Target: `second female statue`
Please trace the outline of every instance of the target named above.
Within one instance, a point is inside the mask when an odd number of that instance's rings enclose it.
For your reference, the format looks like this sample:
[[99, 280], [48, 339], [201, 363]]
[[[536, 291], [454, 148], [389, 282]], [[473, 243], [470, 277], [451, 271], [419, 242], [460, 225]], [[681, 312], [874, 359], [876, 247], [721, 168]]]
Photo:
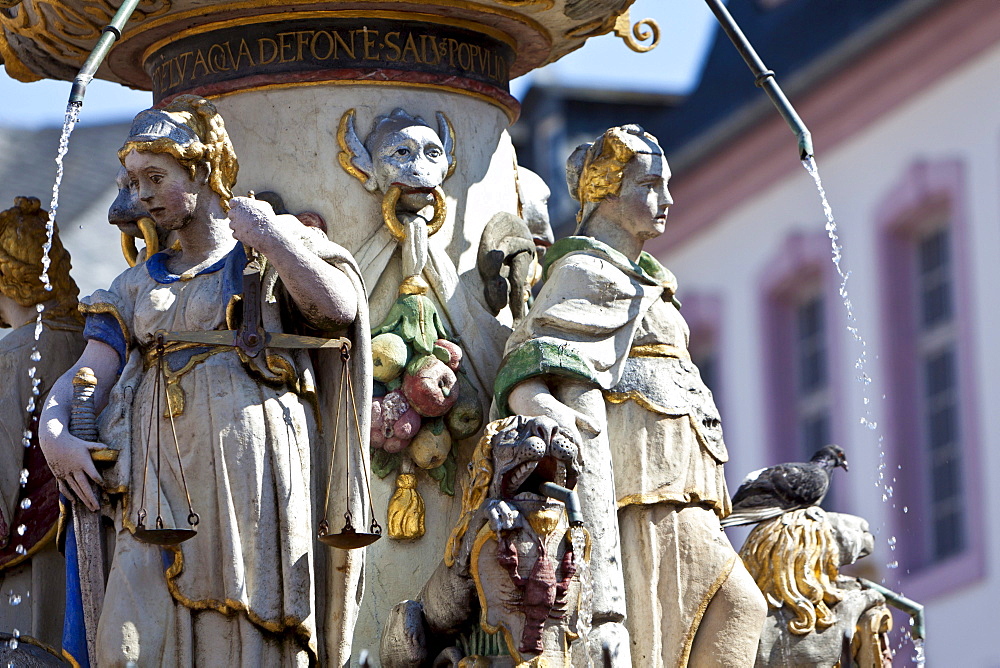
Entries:
[[582, 468], [578, 490], [594, 541], [592, 564], [595, 584], [591, 640], [611, 646], [615, 666], [752, 666], [765, 611], [763, 598], [718, 524], [731, 509], [722, 466], [728, 460], [717, 409], [688, 352], [688, 328], [680, 312], [675, 277], [642, 249], [644, 242], [663, 234], [671, 200], [666, 186], [671, 173], [657, 140], [636, 125], [611, 128], [594, 142], [580, 146], [568, 160], [567, 180], [571, 194], [581, 203], [576, 235], [555, 242], [544, 257], [544, 285], [528, 314], [511, 335], [496, 383], [496, 401], [502, 412], [553, 417], [567, 432], [580, 435]]

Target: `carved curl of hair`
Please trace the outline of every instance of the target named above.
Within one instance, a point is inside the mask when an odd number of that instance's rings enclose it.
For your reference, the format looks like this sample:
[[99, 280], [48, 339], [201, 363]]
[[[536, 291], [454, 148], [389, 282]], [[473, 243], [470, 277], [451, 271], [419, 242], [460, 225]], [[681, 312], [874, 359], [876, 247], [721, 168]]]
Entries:
[[210, 187], [218, 194], [224, 211], [229, 211], [229, 201], [233, 196], [232, 189], [235, 185], [238, 173], [238, 160], [221, 116], [213, 104], [206, 99], [193, 95], [180, 95], [162, 110], [176, 121], [192, 130], [199, 140], [184, 147], [166, 137], [148, 141], [127, 141], [117, 153], [123, 165], [127, 154], [133, 150], [140, 152], [165, 153], [172, 156], [187, 169], [192, 179], [195, 178], [198, 165], [206, 162], [210, 168], [209, 181]]
[[843, 598], [835, 583], [839, 570], [840, 552], [834, 533], [823, 511], [818, 508], [807, 508], [786, 513], [779, 517], [760, 524], [750, 533], [740, 552], [744, 563], [772, 608], [786, 607], [795, 616], [787, 624], [793, 634], [804, 635], [827, 628], [836, 623], [837, 619], [831, 607]]
[[642, 127], [633, 124], [610, 128], [594, 142], [578, 146], [567, 161], [567, 185], [572, 196], [582, 204], [577, 216], [577, 223], [582, 222], [585, 204], [598, 202], [609, 196], [617, 196], [620, 192], [624, 169], [637, 153], [653, 154], [652, 146], [659, 147], [655, 138], [644, 131]]
[[48, 275], [53, 290], [46, 291], [40, 277], [43, 271], [42, 260], [47, 237], [46, 226], [49, 214], [41, 209], [39, 199], [28, 197], [16, 197], [15, 206], [0, 213], [0, 292], [23, 307], [29, 307], [46, 302], [54, 302], [44, 311], [43, 316], [48, 319], [70, 319], [83, 322], [78, 310], [78, 287], [70, 275], [71, 263], [69, 254], [62, 245], [57, 228], [53, 232], [52, 245], [49, 254], [50, 264]]
[[468, 484], [463, 486], [463, 498], [462, 515], [453, 529], [446, 546], [444, 561], [449, 568], [454, 565], [464, 537], [476, 512], [486, 501], [494, 472], [492, 460], [492, 441], [496, 435], [516, 423], [518, 417], [516, 415], [494, 421], [488, 424], [483, 435], [475, 449], [469, 465], [470, 478]]

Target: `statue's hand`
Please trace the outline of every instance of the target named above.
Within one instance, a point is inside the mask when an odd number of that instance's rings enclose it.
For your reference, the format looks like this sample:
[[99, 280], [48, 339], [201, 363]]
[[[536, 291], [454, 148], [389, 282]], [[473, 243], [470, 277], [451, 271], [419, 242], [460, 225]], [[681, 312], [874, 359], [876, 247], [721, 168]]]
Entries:
[[103, 481], [91, 458], [90, 451], [107, 447], [102, 443], [85, 441], [64, 432], [55, 438], [44, 438], [46, 431], [41, 431], [40, 444], [48, 464], [58, 482], [60, 491], [67, 498], [80, 500], [90, 511], [97, 512], [101, 505], [92, 483], [101, 485]]
[[537, 378], [531, 378], [516, 385], [511, 391], [508, 397], [508, 405], [514, 413], [527, 416], [546, 416], [552, 419], [577, 443], [583, 443], [581, 436], [593, 437], [601, 433], [601, 427], [586, 415], [564, 404], [552, 395], [545, 383]]
[[276, 245], [286, 244], [293, 239], [295, 227], [301, 229], [302, 225], [293, 215], [277, 215], [268, 202], [247, 197], [235, 197], [230, 199], [229, 224], [235, 238], [267, 255]]

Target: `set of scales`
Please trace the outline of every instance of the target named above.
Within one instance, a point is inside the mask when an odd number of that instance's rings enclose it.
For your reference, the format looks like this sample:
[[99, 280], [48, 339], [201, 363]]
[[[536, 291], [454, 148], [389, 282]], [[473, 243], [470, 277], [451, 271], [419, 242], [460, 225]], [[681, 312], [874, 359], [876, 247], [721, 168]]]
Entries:
[[[343, 423], [346, 448], [356, 445], [360, 452], [363, 447], [360, 423], [350, 371], [351, 341], [346, 338], [323, 338], [265, 331], [261, 323], [260, 300], [262, 259], [250, 246], [244, 246], [248, 261], [243, 271], [242, 318], [237, 330], [173, 332], [159, 331], [154, 338], [156, 369], [153, 399], [153, 409], [150, 413], [143, 470], [142, 487], [134, 537], [140, 542], [160, 546], [175, 546], [196, 536], [200, 517], [194, 508], [186, 480], [169, 392], [165, 391], [166, 379], [165, 361], [167, 342], [233, 347], [252, 359], [256, 358], [268, 348], [305, 349], [339, 349], [342, 368], [332, 443], [339, 443], [338, 432]], [[368, 502], [373, 515], [367, 531], [357, 531], [348, 502], [342, 529], [333, 533], [325, 514], [329, 511], [331, 490], [334, 473], [334, 456], [331, 452], [322, 520], [318, 523], [317, 536], [322, 543], [339, 549], [355, 549], [370, 545], [382, 536], [382, 528], [375, 518], [368, 472], [362, 467]], [[157, 416], [168, 418], [178, 468], [188, 508], [188, 528], [164, 526], [161, 504], [162, 494], [160, 476], [163, 453], [161, 427], [163, 420]], [[154, 480], [156, 503], [156, 516], [152, 526], [147, 526], [146, 490], [151, 456], [155, 457]], [[109, 463], [116, 459], [116, 452], [100, 450], [95, 453], [95, 463]], [[345, 470], [347, 479], [346, 500], [351, 498], [351, 457], [347, 456]], [[93, 371], [82, 368], [77, 377], [91, 376]], [[74, 418], [86, 410], [74, 405]], [[83, 382], [90, 385], [97, 379]]]

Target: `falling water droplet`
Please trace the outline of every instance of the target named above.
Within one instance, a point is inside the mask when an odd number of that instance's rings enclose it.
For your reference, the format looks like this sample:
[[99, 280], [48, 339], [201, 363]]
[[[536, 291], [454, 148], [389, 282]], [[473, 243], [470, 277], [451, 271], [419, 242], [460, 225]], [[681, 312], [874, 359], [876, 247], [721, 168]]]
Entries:
[[25, 533], [27, 528], [25, 524], [20, 524], [17, 528], [16, 530], [19, 536], [23, 536]]
[[27, 510], [31, 507], [32, 503], [30, 498], [23, 498], [20, 504], [21, 509]]
[[27, 468], [22, 468], [19, 475], [19, 480], [21, 487], [27, 484], [29, 476], [29, 472]]
[[904, 514], [907, 513], [908, 513], [908, 506], [903, 506], [902, 510]]
[[887, 541], [889, 546], [891, 550], [895, 550], [896, 548], [897, 540], [895, 536], [891, 536]]
[[17, 545], [15, 549], [16, 553], [23, 556], [27, 554], [27, 551], [24, 545]]
[[887, 567], [890, 569], [894, 569], [898, 568], [898, 561], [895, 560], [888, 562]]
[[32, 397], [26, 406], [25, 410], [30, 413], [34, 411], [36, 407], [35, 397]]
[[37, 362], [41, 360], [41, 355], [39, 351], [35, 350], [31, 353], [30, 358], [31, 360]]
[[12, 634], [13, 638], [18, 639], [20, 638], [20, 631], [16, 628], [12, 629]]
[[17, 594], [11, 590], [8, 595], [8, 601], [9, 605], [14, 606], [18, 606], [22, 601], [21, 595]]
[[8, 641], [8, 646], [11, 650], [15, 650], [18, 648], [19, 644], [18, 640], [13, 638]]

